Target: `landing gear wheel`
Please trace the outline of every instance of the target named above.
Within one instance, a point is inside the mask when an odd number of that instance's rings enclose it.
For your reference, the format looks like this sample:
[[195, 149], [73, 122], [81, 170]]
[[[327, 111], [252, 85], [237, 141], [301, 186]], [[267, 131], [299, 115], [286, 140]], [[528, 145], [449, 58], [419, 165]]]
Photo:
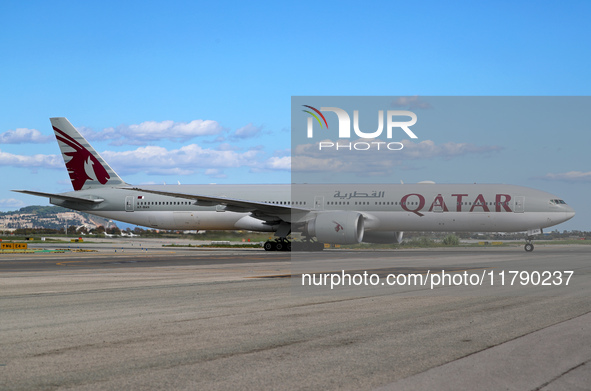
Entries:
[[264, 246], [263, 246], [266, 251], [275, 251], [276, 249], [276, 243], [271, 241], [266, 241], [268, 242], [265, 242]]
[[278, 238], [274, 240], [269, 240], [264, 243], [263, 248], [267, 251], [291, 251], [291, 243], [288, 239], [284, 238]]
[[530, 252], [534, 250], [534, 245], [531, 243], [526, 243], [524, 248], [526, 252]]

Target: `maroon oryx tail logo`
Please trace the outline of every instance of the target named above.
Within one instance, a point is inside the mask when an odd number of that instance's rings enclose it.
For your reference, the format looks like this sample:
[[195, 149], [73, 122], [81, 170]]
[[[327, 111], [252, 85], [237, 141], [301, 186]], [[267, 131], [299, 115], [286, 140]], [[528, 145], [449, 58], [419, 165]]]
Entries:
[[334, 224], [335, 222], [335, 231], [338, 232], [344, 229], [343, 226], [338, 223], [339, 222], [333, 221]]
[[[110, 176], [100, 162], [83, 146], [73, 138], [54, 126], [53, 128], [56, 133], [57, 140], [72, 148], [73, 152], [63, 152], [65, 162], [74, 190], [78, 191], [83, 187], [87, 180], [95, 180], [104, 185], [110, 178]], [[67, 162], [65, 156], [70, 158]]]

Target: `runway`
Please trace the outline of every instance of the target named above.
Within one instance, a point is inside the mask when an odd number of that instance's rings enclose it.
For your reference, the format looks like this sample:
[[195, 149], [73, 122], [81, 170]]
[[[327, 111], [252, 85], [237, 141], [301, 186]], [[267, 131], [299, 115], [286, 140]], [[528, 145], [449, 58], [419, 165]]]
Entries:
[[[200, 389], [204, 390], [255, 389], [457, 389], [507, 389], [524, 390], [571, 389], [591, 383], [591, 331], [589, 327], [591, 308], [591, 246], [538, 246], [532, 254], [518, 248], [400, 250], [371, 252], [327, 251], [319, 264], [309, 253], [303, 263], [295, 265], [290, 254], [248, 250], [203, 250], [137, 246], [137, 242], [128, 242], [116, 248], [111, 244], [98, 245], [94, 253], [0, 255], [0, 389], [15, 390], [46, 389], [112, 390], [117, 389]], [[547, 287], [545, 291], [515, 291], [510, 286], [494, 294], [478, 293], [479, 287], [407, 288], [389, 287], [345, 292], [307, 292], [299, 285], [300, 272], [320, 266], [325, 271], [343, 266], [349, 271], [359, 270], [361, 260], [365, 269], [382, 274], [415, 272], [424, 276], [426, 270], [454, 267], [460, 270], [496, 271], [513, 268], [574, 270], [573, 282], [568, 288]]]

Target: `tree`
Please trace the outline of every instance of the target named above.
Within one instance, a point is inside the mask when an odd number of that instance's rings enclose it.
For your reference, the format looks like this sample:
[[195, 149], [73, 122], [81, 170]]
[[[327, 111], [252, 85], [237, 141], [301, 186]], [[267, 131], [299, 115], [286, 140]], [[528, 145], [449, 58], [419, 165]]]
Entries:
[[451, 235], [447, 235], [443, 240], [443, 243], [444, 245], [455, 246], [459, 245], [459, 239], [456, 235], [450, 234]]
[[120, 235], [121, 234], [121, 230], [117, 227], [107, 228], [107, 233], [116, 235]]

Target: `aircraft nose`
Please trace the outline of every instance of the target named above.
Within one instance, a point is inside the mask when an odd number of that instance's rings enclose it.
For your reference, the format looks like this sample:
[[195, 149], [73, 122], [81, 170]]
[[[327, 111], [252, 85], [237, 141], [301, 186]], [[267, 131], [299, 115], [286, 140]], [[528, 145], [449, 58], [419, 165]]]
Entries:
[[565, 217], [564, 221], [565, 221], [569, 220], [575, 216], [575, 212], [573, 208], [567, 205], [566, 210], [564, 213]]

